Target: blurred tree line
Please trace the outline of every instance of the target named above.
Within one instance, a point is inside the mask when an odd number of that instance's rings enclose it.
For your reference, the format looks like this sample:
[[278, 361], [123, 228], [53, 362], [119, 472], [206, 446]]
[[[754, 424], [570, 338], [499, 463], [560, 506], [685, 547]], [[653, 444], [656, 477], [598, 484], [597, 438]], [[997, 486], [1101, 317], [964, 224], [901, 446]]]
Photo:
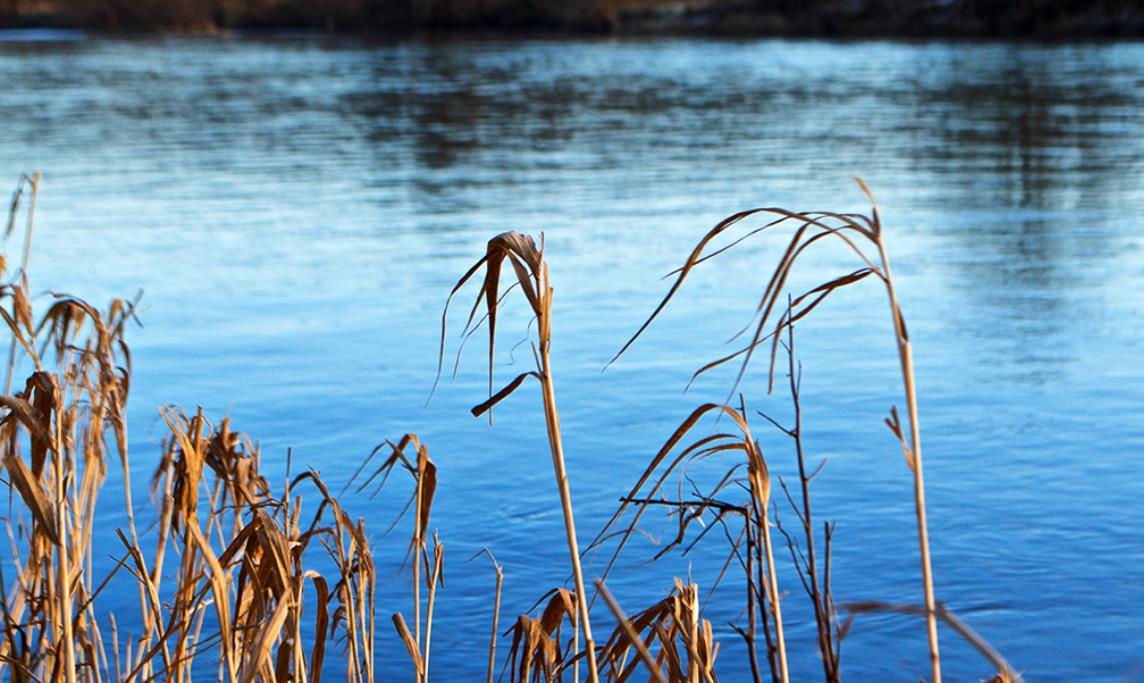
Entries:
[[201, 31], [255, 28], [294, 28], [370, 32], [446, 29], [540, 29], [587, 31], [713, 32], [794, 35], [989, 36], [1024, 37], [1144, 36], [1144, 0], [0, 0], [0, 26], [53, 26], [118, 31], [150, 30]]
[[422, 27], [539, 27], [597, 29], [607, 29], [605, 4], [614, 0], [0, 0], [0, 25], [74, 27], [107, 30], [203, 30], [257, 28], [295, 28], [355, 31], [383, 31]]

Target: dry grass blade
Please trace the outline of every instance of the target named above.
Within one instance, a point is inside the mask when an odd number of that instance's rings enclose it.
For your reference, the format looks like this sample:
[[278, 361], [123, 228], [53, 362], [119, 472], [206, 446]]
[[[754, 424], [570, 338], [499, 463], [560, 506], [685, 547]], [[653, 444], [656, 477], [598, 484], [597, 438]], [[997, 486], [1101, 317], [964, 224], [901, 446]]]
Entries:
[[[414, 490], [405, 509], [414, 508], [414, 523], [406, 558], [411, 561], [413, 584], [414, 622], [412, 631], [404, 626], [417, 657], [413, 658], [419, 681], [427, 680], [433, 612], [438, 588], [443, 586], [443, 547], [434, 533], [432, 557], [427, 542], [431, 511], [437, 487], [437, 466], [429, 456], [428, 449], [415, 434], [407, 433], [397, 442], [387, 441], [375, 448], [347, 485], [348, 489], [362, 475], [367, 465], [378, 453], [386, 448], [390, 450], [389, 456], [375, 468], [357, 489], [362, 490], [380, 476], [381, 480], [378, 490], [385, 484], [393, 470], [399, 467], [411, 475], [414, 482]], [[427, 592], [424, 626], [422, 622], [422, 574]], [[406, 449], [414, 449], [415, 455], [408, 454]], [[404, 514], [403, 510], [394, 526]]]
[[[748, 643], [753, 677], [758, 678], [754, 650], [757, 618], [760, 614], [768, 648], [768, 659], [774, 681], [789, 681], [783, 623], [768, 516], [770, 489], [769, 471], [760, 447], [751, 434], [744, 406], [737, 410], [718, 404], [703, 404], [685, 419], [645, 468], [644, 472], [593, 543], [593, 548], [612, 538], [619, 538], [605, 572], [609, 573], [645, 513], [652, 508], [665, 507], [678, 517], [678, 529], [675, 537], [656, 555], [657, 559], [670, 550], [683, 544], [690, 526], [711, 514], [709, 522], [687, 548], [693, 547], [712, 529], [728, 525], [727, 517], [741, 518], [744, 528], [737, 541], [728, 534], [731, 545], [725, 567], [737, 562], [743, 568], [747, 582], [747, 628], [738, 630]], [[729, 467], [718, 481], [706, 493], [696, 490], [689, 498], [683, 495], [682, 486], [687, 468], [698, 462], [722, 456], [744, 459]], [[738, 433], [718, 433], [703, 437], [676, 451], [683, 439], [695, 429], [706, 416], [730, 418], [738, 429]], [[672, 500], [660, 495], [669, 479], [677, 473], [681, 480], [679, 498]], [[742, 503], [719, 500], [720, 494], [742, 490], [749, 494], [748, 500]], [[629, 508], [634, 508], [631, 520], [621, 527], [619, 522]], [[740, 545], [745, 537], [747, 547], [744, 559]], [[744, 463], [747, 477], [741, 477]], [[687, 676], [695, 678], [696, 672], [690, 671]]]
[[474, 416], [478, 417], [489, 411], [497, 404], [513, 393], [524, 381], [530, 377], [538, 379], [542, 379], [538, 373], [530, 371], [520, 374], [504, 387], [489, 397], [489, 399], [471, 408], [471, 412]]
[[424, 675], [424, 665], [422, 661], [419, 648], [403, 617], [400, 612], [393, 614], [391, 618], [394, 624], [396, 630], [405, 647], [410, 658], [413, 663], [416, 674], [419, 679]]
[[[677, 277], [667, 293], [648, 318], [608, 364], [613, 363], [626, 352], [660, 314], [679, 291], [687, 277], [696, 266], [723, 253], [733, 246], [752, 236], [790, 223], [797, 226], [794, 234], [769, 281], [756, 309], [754, 338], [743, 350], [704, 366], [697, 375], [738, 357], [743, 357], [739, 373], [729, 395], [733, 396], [755, 350], [766, 339], [775, 339], [783, 324], [782, 320], [770, 335], [765, 334], [770, 316], [779, 301], [786, 281], [797, 258], [813, 245], [821, 240], [832, 237], [839, 239], [865, 263], [866, 268], [810, 290], [799, 297], [800, 302], [815, 294], [821, 294], [796, 315], [800, 318], [818, 305], [826, 295], [843, 286], [862, 279], [878, 270], [854, 240], [860, 237], [872, 240], [879, 236], [880, 230], [874, 223], [865, 218], [827, 212], [796, 213], [780, 208], [760, 208], [737, 213], [722, 221], [702, 237], [681, 268], [676, 271]], [[712, 241], [746, 219], [757, 215], [774, 215], [778, 218], [748, 233], [722, 249], [707, 251]], [[830, 225], [831, 219], [839, 221], [841, 225]], [[851, 230], [856, 234], [855, 239], [848, 235]]]
[[532, 238], [515, 232], [505, 232], [488, 241], [485, 256], [478, 260], [455, 284], [447, 299], [442, 315], [441, 334], [441, 347], [439, 353], [438, 380], [443, 369], [444, 349], [447, 317], [450, 303], [455, 295], [485, 266], [485, 272], [477, 298], [463, 334], [467, 333], [474, 319], [474, 314], [483, 301], [486, 310], [485, 318], [489, 333], [489, 393], [491, 398], [493, 394], [493, 375], [496, 327], [500, 278], [504, 261], [509, 260], [517, 278], [517, 282], [536, 315], [540, 315], [542, 306], [539, 282], [539, 274], [542, 268], [542, 250], [537, 248]]
[[[939, 603], [936, 610], [937, 616], [952, 628], [984, 656], [998, 671], [998, 676], [994, 679], [1001, 683], [1021, 683], [1023, 678], [996, 649], [954, 613]], [[878, 601], [864, 601], [842, 604], [842, 609], [855, 616], [867, 613], [886, 612], [925, 617], [929, 613], [925, 607], [889, 603]]]
[[247, 665], [242, 683], [251, 683], [257, 676], [261, 676], [263, 680], [278, 680], [270, 666], [274, 646], [293, 606], [290, 600], [281, 600], [270, 618], [264, 625], [255, 642], [254, 657]]
[[652, 678], [659, 683], [667, 683], [657, 663], [650, 653], [646, 644], [636, 631], [629, 619], [613, 596], [607, 589], [603, 581], [598, 578], [595, 582], [596, 588], [616, 620], [618, 628], [622, 629], [629, 642], [636, 648], [640, 658], [649, 671]]
[[[668, 457], [682, 440], [703, 417], [712, 412], [727, 415], [737, 422], [742, 419], [735, 410], [721, 404], [707, 403], [694, 410], [681, 424], [651, 460], [637, 482], [623, 499], [619, 507], [589, 546], [590, 550], [597, 547], [610, 537], [614, 527], [631, 505], [642, 496], [646, 499], [654, 498], [672, 473], [691, 456], [713, 440], [726, 438], [725, 434], [697, 441], [669, 462]], [[621, 531], [621, 539], [600, 580], [606, 580], [620, 553], [636, 529], [647, 507], [640, 505], [631, 523]], [[644, 489], [650, 481], [653, 486]], [[660, 470], [665, 461], [667, 466]]]
[[581, 655], [563, 645], [561, 631], [566, 620], [575, 633], [577, 629], [578, 600], [572, 593], [561, 587], [547, 592], [537, 604], [544, 603], [540, 616], [534, 619], [528, 615], [520, 615], [511, 629], [512, 640], [506, 666], [510, 673], [510, 680], [515, 683], [562, 680], [563, 672], [577, 663]]
[[10, 482], [17, 490], [37, 522], [39, 527], [51, 543], [58, 546], [61, 541], [57, 533], [56, 522], [52, 507], [39, 487], [35, 478], [22, 459], [17, 456], [10, 456], [4, 459], [4, 465], [8, 473]]
[[328, 607], [331, 597], [327, 582], [325, 578], [315, 573], [311, 579], [317, 593], [317, 615], [315, 623], [315, 642], [311, 651], [309, 662], [309, 671], [312, 683], [319, 683], [325, 656], [326, 638], [329, 628], [329, 611]]
[[[14, 317], [21, 322], [26, 329], [32, 329], [30, 305], [26, 296], [28, 287], [27, 273], [30, 259], [36, 204], [41, 176], [39, 170], [30, 175], [22, 173], [12, 197], [5, 237], [10, 237], [14, 229], [24, 188], [31, 188], [31, 193], [27, 215], [23, 249], [19, 272], [20, 286], [12, 288]], [[13, 331], [13, 339], [10, 346], [4, 390], [5, 395], [10, 393], [15, 369], [17, 346], [21, 346], [34, 358], [35, 352], [28, 346], [28, 341], [20, 331], [18, 326], [9, 324]], [[0, 271], [5, 270], [6, 260], [0, 258]], [[4, 318], [9, 317], [5, 311]]]

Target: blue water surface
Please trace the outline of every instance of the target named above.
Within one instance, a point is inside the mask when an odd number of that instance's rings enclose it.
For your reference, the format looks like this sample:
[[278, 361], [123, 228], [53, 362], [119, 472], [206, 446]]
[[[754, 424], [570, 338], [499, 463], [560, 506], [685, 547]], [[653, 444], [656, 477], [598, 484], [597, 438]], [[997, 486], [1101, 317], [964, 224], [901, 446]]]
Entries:
[[[130, 408], [134, 479], [146, 482], [165, 432], [160, 405], [200, 406], [261, 441], [265, 469], [274, 483], [285, 475], [286, 451], [340, 488], [375, 444], [413, 430], [422, 436], [441, 470], [433, 523], [446, 547], [446, 579], [434, 623], [432, 672], [440, 681], [483, 678], [494, 577], [486, 560], [466, 560], [486, 546], [505, 567], [504, 626], [569, 574], [539, 395], [530, 383], [497, 409], [493, 426], [467, 412], [487, 393], [484, 341], [472, 339], [456, 375], [425, 405], [437, 368], [441, 310], [450, 287], [500, 231], [544, 232], [555, 295], [554, 371], [580, 537], [592, 539], [656, 449], [695, 405], [727, 397], [736, 371], [714, 372], [683, 394], [690, 375], [748, 321], [785, 238], [759, 236], [703, 268], [624, 358], [600, 372], [668, 289], [665, 280], [707, 228], [734, 211], [757, 206], [869, 211], [851, 176], [863, 177], [877, 197], [916, 354], [937, 594], [1033, 681], [1144, 681], [1144, 532], [1144, 365], [1139, 354], [1144, 335], [1144, 46], [659, 39], [426, 39], [376, 43], [321, 37], [120, 39], [15, 34], [0, 42], [0, 178], [42, 170], [32, 270], [33, 289], [70, 292], [98, 302], [144, 290], [140, 328], [130, 330], [135, 370]], [[829, 461], [813, 485], [818, 520], [836, 520], [832, 567], [835, 599], [921, 602], [911, 477], [882, 418], [903, 401], [886, 297], [871, 281], [837, 295], [797, 329], [806, 446], [811, 462]], [[413, 679], [388, 615], [412, 610], [409, 577], [401, 572], [409, 521], [382, 537], [408, 488], [398, 481], [376, 499], [350, 493], [345, 502], [372, 530], [379, 570], [379, 681]], [[842, 649], [850, 680], [916, 680], [927, 673], [923, 624], [909, 616], [860, 617]], [[658, 549], [640, 536], [608, 583], [629, 612], [658, 599], [689, 570], [707, 595], [727, 548], [718, 532], [688, 556], [647, 563]], [[806, 599], [780, 545], [793, 677], [804, 681], [820, 674]], [[741, 585], [729, 578], [705, 607], [722, 645], [717, 669], [728, 682], [748, 676], [742, 642], [727, 624], [741, 621]], [[501, 381], [531, 367], [523, 300], [510, 297], [496, 357]], [[987, 679], [990, 666], [950, 630], [942, 630], [948, 680]], [[740, 385], [749, 406], [784, 420], [791, 412], [782, 381], [769, 397], [763, 362]], [[844, 252], [827, 250], [805, 261], [792, 284], [802, 288], [858, 267]], [[114, 556], [122, 483], [113, 475], [104, 494], [96, 556]], [[789, 440], [760, 419], [754, 427], [777, 475], [794, 476]], [[105, 609], [130, 614], [136, 594], [126, 586], [104, 597]], [[644, 525], [661, 542], [671, 539], [673, 521], [663, 516]], [[457, 310], [448, 332], [447, 372], [466, 311]], [[597, 608], [596, 631], [610, 632], [611, 616]], [[592, 555], [586, 573], [598, 576], [607, 556]], [[796, 521], [777, 491], [781, 519]]]

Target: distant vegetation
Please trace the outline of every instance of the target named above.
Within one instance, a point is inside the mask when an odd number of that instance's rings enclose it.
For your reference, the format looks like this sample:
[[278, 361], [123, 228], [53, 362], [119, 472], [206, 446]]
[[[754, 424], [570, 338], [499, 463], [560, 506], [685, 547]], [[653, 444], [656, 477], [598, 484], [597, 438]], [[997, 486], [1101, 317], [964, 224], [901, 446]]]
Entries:
[[713, 33], [756, 35], [1053, 38], [1090, 37], [1144, 37], [1144, 6], [1137, 0], [236, 0], [0, 0], [0, 27], [17, 28], [51, 27], [119, 31], [209, 32], [252, 29], [304, 29], [362, 33], [470, 30], [511, 30], [593, 32]]

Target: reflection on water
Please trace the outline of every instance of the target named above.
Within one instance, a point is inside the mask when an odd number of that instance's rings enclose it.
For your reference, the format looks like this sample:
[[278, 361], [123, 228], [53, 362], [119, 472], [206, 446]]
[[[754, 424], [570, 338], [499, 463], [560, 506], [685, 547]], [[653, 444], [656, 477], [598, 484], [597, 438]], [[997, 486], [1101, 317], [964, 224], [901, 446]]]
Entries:
[[[133, 399], [135, 465], [145, 474], [162, 432], [154, 417], [161, 402], [201, 405], [262, 438], [269, 467], [281, 469], [285, 447], [338, 483], [377, 441], [411, 429], [423, 433], [443, 470], [436, 517], [450, 558], [437, 626], [453, 644], [433, 654], [441, 676], [470, 677], [482, 660], [490, 576], [465, 558], [487, 545], [506, 566], [506, 609], [518, 611], [565, 576], [558, 508], [543, 461], [543, 430], [529, 398], [515, 396], [491, 429], [467, 415], [482, 390], [479, 363], [471, 359], [425, 410], [421, 407], [436, 368], [437, 317], [445, 292], [490, 235], [508, 229], [546, 232], [557, 294], [556, 358], [578, 521], [587, 537], [606, 519], [623, 484], [695, 402], [724, 396], [726, 376], [680, 395], [689, 373], [741, 325], [777, 243], [759, 241], [707, 272], [623, 361], [601, 376], [599, 370], [664, 290], [658, 277], [675, 266], [700, 232], [728, 212], [756, 205], [864, 210], [849, 176], [864, 176], [879, 198], [918, 353], [926, 430], [938, 591], [1034, 680], [1129, 680], [1140, 677], [1136, 651], [1144, 626], [1131, 607], [1144, 599], [1137, 576], [1144, 549], [1138, 529], [1144, 435], [1138, 423], [1144, 371], [1137, 360], [1144, 265], [1137, 223], [1144, 207], [1144, 51], [1139, 45], [1075, 46], [650, 40], [327, 42], [321, 39], [112, 41], [65, 38], [54, 42], [0, 41], [0, 174], [38, 167], [45, 173], [33, 282], [97, 298], [146, 289], [145, 328], [133, 332], [138, 372]], [[883, 302], [869, 289], [846, 295], [802, 330], [811, 448], [831, 461], [817, 484], [824, 517], [839, 519], [835, 568], [838, 599], [917, 600], [908, 479], [879, 421], [897, 397]], [[925, 656], [919, 628], [896, 617], [861, 621], [843, 650], [853, 677], [896, 680]], [[613, 587], [630, 606], [655, 597], [688, 561], [630, 569]], [[717, 601], [710, 609], [722, 637], [727, 680], [743, 675], [733, 605]], [[388, 539], [380, 611], [401, 609], [410, 597], [398, 570], [402, 543]], [[975, 655], [950, 635], [944, 648], [955, 679], [986, 674]], [[814, 634], [799, 626], [797, 578], [789, 575], [792, 645], [810, 653]], [[381, 664], [388, 680], [408, 674], [397, 639], [387, 639]], [[828, 258], [806, 265], [812, 278], [848, 265]], [[380, 520], [394, 510], [363, 499], [350, 502]], [[755, 383], [754, 402], [770, 411], [783, 409]], [[801, 679], [818, 670], [809, 654], [792, 663]], [[789, 472], [789, 460], [774, 439], [775, 469]], [[692, 557], [698, 577], [717, 553]]]

